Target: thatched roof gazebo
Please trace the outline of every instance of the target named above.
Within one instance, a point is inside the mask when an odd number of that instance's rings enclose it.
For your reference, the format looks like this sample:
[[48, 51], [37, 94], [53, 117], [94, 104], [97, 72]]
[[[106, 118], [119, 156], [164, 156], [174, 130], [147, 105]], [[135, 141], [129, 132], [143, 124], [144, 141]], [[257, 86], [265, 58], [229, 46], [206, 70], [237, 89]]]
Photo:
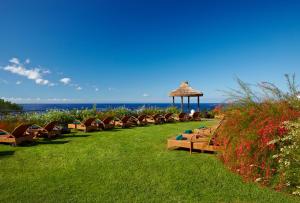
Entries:
[[181, 97], [181, 109], [182, 113], [184, 111], [183, 104], [183, 97], [187, 97], [188, 99], [188, 109], [190, 112], [190, 97], [197, 97], [197, 110], [199, 113], [200, 109], [200, 97], [203, 96], [203, 93], [197, 90], [196, 90], [189, 86], [188, 82], [182, 82], [180, 86], [180, 87], [175, 90], [171, 91], [172, 92], [168, 95], [173, 98], [173, 105], [175, 105], [175, 97]]

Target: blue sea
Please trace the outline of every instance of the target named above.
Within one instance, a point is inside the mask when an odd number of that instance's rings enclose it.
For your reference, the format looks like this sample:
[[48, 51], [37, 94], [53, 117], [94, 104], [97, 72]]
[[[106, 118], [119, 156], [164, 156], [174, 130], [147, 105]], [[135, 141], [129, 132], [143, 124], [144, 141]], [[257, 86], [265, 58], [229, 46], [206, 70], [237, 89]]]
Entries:
[[[123, 107], [127, 108], [131, 110], [136, 110], [144, 107], [145, 108], [166, 108], [172, 106], [172, 104], [168, 103], [102, 103], [94, 104], [90, 103], [78, 104], [67, 104], [63, 103], [65, 104], [19, 104], [24, 107], [23, 108], [24, 111], [29, 112], [35, 111], [40, 112], [46, 111], [52, 109], [63, 110], [84, 109], [88, 108], [89, 109], [93, 108], [94, 105], [96, 105], [97, 110], [102, 111], [109, 109], [120, 108], [118, 107]], [[201, 103], [200, 106], [200, 110], [202, 111], [206, 111], [211, 110], [218, 105], [220, 105], [220, 103]], [[197, 104], [192, 103], [190, 108], [196, 110], [197, 108]], [[185, 104], [184, 107], [185, 111], [189, 110], [187, 109], [187, 104]], [[175, 106], [179, 108], [181, 108], [180, 104], [176, 104]]]

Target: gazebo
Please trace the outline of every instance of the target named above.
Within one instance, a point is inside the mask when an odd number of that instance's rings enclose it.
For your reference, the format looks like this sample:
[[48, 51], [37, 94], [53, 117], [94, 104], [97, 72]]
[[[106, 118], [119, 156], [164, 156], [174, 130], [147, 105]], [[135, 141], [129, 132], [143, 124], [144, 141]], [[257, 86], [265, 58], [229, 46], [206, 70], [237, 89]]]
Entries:
[[203, 93], [197, 90], [196, 90], [189, 86], [188, 82], [186, 81], [181, 83], [180, 87], [175, 90], [171, 91], [172, 92], [168, 95], [173, 98], [173, 105], [175, 105], [175, 97], [181, 97], [181, 109], [182, 113], [184, 110], [183, 101], [183, 97], [187, 97], [188, 99], [188, 109], [190, 112], [190, 97], [197, 97], [197, 110], [199, 113], [200, 109], [200, 97], [203, 96]]

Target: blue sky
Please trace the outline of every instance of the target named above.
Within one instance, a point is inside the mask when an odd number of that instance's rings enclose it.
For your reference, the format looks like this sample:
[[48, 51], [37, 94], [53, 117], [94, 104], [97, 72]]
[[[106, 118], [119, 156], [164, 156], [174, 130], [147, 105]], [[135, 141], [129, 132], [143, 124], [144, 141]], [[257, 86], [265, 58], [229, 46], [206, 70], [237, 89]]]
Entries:
[[235, 1], [213, 0], [201, 1], [147, 0], [143, 1], [123, 0], [87, 0], [83, 1], [27, 0], [1, 0], [0, 7], [0, 96], [17, 102], [29, 103], [44, 102], [48, 103], [57, 102], [169, 102], [168, 92], [174, 89], [183, 81], [189, 81], [194, 88], [204, 92], [203, 102], [220, 102], [224, 100], [223, 92], [218, 91], [237, 87], [234, 80], [236, 76], [250, 83], [269, 81], [283, 87], [285, 83], [283, 75], [287, 73], [296, 73], [300, 78], [300, 1], [267, 1], [245, 0]]

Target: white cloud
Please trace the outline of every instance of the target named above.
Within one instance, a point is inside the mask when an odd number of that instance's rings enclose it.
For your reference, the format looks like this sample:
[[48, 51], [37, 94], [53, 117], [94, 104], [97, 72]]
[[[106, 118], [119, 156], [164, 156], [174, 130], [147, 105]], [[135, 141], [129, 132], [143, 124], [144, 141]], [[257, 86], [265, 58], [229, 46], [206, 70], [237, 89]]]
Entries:
[[99, 88], [95, 88], [95, 91], [98, 92], [99, 90]]
[[49, 81], [48, 80], [40, 79], [41, 78], [37, 79], [34, 81], [38, 84], [45, 85], [49, 84]]
[[45, 74], [50, 74], [52, 72], [49, 70], [43, 70], [42, 72]]
[[70, 83], [71, 82], [71, 78], [62, 78], [61, 80], [60, 78], [60, 82], [66, 85]]
[[14, 64], [19, 65], [20, 63], [19, 59], [17, 58], [13, 58], [9, 60], [9, 62]]
[[149, 94], [145, 93], [141, 96], [145, 97], [149, 97]]
[[15, 74], [26, 77], [28, 79], [33, 80], [37, 83], [35, 84], [46, 85], [50, 82], [49, 81], [43, 78], [43, 73], [40, 69], [36, 68], [27, 68], [22, 64], [20, 63], [19, 59], [15, 58], [13, 58], [9, 61], [10, 63], [10, 64], [4, 67], [3, 70], [10, 72], [13, 74]]
[[22, 82], [23, 81], [16, 81], [16, 85], [20, 85]]
[[79, 85], [76, 89], [80, 91], [81, 89], [82, 91], [82, 89]]
[[52, 87], [57, 85], [58, 84], [52, 83], [50, 83], [49, 86]]
[[30, 59], [26, 59], [25, 62], [25, 64], [29, 64], [30, 63]]

